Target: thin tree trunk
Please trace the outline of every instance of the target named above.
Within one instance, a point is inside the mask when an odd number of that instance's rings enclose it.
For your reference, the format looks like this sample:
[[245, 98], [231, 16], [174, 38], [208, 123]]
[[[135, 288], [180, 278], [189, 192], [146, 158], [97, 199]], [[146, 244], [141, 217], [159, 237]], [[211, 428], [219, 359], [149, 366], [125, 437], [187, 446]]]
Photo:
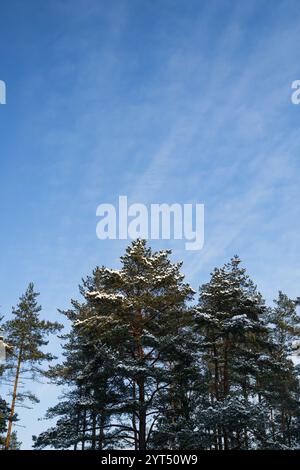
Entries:
[[223, 383], [223, 387], [224, 397], [226, 397], [228, 395], [229, 391], [229, 387], [228, 368], [228, 343], [226, 339], [225, 343], [224, 352], [224, 368]]
[[83, 427], [82, 444], [82, 450], [85, 450], [85, 446], [86, 430], [86, 414], [87, 416], [86, 410], [84, 410], [83, 417]]
[[[224, 360], [223, 381], [223, 390], [224, 398], [228, 395], [229, 391], [228, 367], [228, 342], [226, 339], [224, 347]], [[228, 445], [229, 443], [228, 434], [227, 430], [225, 426], [223, 426], [224, 446], [224, 450], [228, 450], [229, 446]]]
[[228, 435], [227, 430], [225, 426], [223, 426], [223, 430], [224, 444], [224, 450], [228, 450], [229, 446], [228, 448]]
[[248, 431], [246, 426], [244, 430], [244, 435], [245, 449], [248, 450], [249, 446]]
[[20, 371], [23, 353], [22, 346], [19, 352], [17, 367], [14, 385], [14, 386], [11, 409], [10, 413], [9, 420], [7, 435], [5, 445], [5, 450], [9, 450], [12, 430], [13, 416], [14, 418], [16, 400], [17, 396], [17, 391], [20, 374]]
[[288, 444], [290, 448], [291, 446], [291, 436], [290, 431], [291, 419], [292, 419], [290, 415], [287, 418], [287, 434]]
[[144, 378], [143, 378], [139, 380], [139, 403], [140, 407], [139, 418], [139, 450], [146, 450], [146, 420], [145, 399], [145, 393]]
[[[134, 439], [135, 439], [134, 443], [135, 447], [135, 451], [139, 450], [138, 449], [138, 434], [137, 427], [135, 409], [132, 416], [132, 423], [134, 431]], [[133, 386], [133, 398], [135, 404], [136, 402], [136, 384], [134, 381]]]
[[80, 431], [80, 412], [79, 410], [77, 414], [76, 425], [76, 440], [74, 444], [74, 451], [78, 450], [77, 449], [78, 443], [77, 437], [78, 439], [78, 435]]
[[271, 407], [270, 415], [271, 421], [272, 437], [274, 441], [275, 439], [275, 426], [273, 413], [273, 409]]
[[100, 414], [99, 424], [100, 426], [99, 435], [99, 439], [98, 448], [101, 452], [103, 450], [104, 446], [104, 433], [105, 417], [104, 410], [102, 410]]
[[241, 447], [240, 431], [237, 431], [236, 433], [237, 449], [240, 449]]
[[218, 431], [216, 425], [213, 430], [214, 440], [214, 442], [215, 450], [219, 450], [218, 435]]
[[221, 428], [218, 424], [217, 428], [218, 438], [218, 450], [223, 450], [223, 448], [222, 435]]
[[92, 413], [92, 441], [91, 448], [92, 450], [96, 450], [96, 417], [96, 413], [94, 410]]
[[214, 381], [215, 393], [215, 397], [218, 402], [219, 398], [219, 369], [218, 364], [217, 353], [215, 343], [213, 347], [214, 363], [214, 370], [215, 368], [214, 375]]
[[283, 407], [281, 410], [281, 431], [284, 444], [285, 442], [286, 444], [286, 428], [285, 411]]
[[[146, 419], [145, 396], [145, 380], [143, 375], [137, 378], [138, 391], [139, 407], [139, 431], [138, 435], [139, 441], [139, 450], [146, 450]], [[137, 345], [137, 355], [142, 364], [144, 358], [144, 351], [141, 342], [141, 338], [143, 331], [143, 318], [142, 311], [138, 310], [136, 313], [137, 326], [136, 329], [135, 334]]]

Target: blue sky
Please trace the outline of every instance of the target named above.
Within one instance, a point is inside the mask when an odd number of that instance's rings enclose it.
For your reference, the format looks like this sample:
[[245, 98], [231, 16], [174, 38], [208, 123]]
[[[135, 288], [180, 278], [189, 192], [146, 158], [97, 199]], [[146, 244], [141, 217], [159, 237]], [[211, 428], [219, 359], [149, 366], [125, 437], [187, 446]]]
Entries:
[[[67, 307], [71, 297], [77, 296], [77, 285], [97, 264], [118, 267], [118, 259], [127, 244], [123, 241], [101, 241], [96, 238], [96, 207], [101, 203], [116, 203], [119, 195], [127, 195], [130, 202], [151, 203], [205, 203], [205, 247], [199, 252], [184, 251], [184, 241], [154, 242], [154, 248], [172, 248], [174, 260], [184, 260], [184, 271], [194, 288], [207, 279], [213, 267], [222, 264], [237, 252], [240, 256], [265, 297], [271, 302], [280, 288], [291, 296], [300, 295], [300, 243], [299, 175], [300, 107], [291, 103], [291, 83], [300, 77], [298, 44], [300, 33], [300, 10], [298, 1], [154, 0], [54, 0], [43, 2], [36, 0], [11, 0], [0, 3], [0, 79], [7, 83], [7, 104], [0, 107], [0, 197], [1, 219], [0, 242], [0, 299], [1, 311], [7, 315], [31, 279], [41, 293], [44, 317], [61, 320], [56, 309]], [[49, 424], [39, 420], [49, 404], [55, 403], [57, 391], [53, 386], [39, 384], [34, 387], [42, 402], [32, 411], [19, 411], [27, 428], [19, 428], [18, 433], [26, 448], [30, 447], [32, 434], [37, 434]], [[54, 341], [51, 346], [59, 352], [58, 343]]]

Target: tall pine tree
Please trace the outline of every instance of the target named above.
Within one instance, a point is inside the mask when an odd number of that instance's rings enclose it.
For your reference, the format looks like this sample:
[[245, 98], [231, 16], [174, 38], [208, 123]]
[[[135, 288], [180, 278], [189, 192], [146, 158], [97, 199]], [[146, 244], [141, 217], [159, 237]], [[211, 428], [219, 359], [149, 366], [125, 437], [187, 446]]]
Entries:
[[[85, 411], [85, 416], [90, 417], [85, 427], [85, 435], [93, 429], [90, 418], [95, 411], [97, 417], [102, 407], [104, 411], [104, 416], [113, 418], [105, 422], [103, 431], [111, 443], [116, 442], [119, 447], [124, 446], [142, 450], [149, 447], [156, 425], [160, 417], [161, 397], [166, 394], [175, 397], [172, 404], [173, 416], [176, 411], [178, 397], [174, 392], [179, 383], [178, 376], [183, 367], [184, 361], [188, 363], [188, 344], [186, 330], [193, 318], [187, 304], [192, 300], [194, 292], [189, 285], [183, 282], [184, 276], [180, 273], [181, 264], [171, 264], [169, 251], [152, 252], [144, 240], [137, 240], [130, 245], [121, 259], [121, 269], [117, 271], [102, 267], [95, 270], [93, 276], [84, 281], [81, 292], [86, 300], [83, 306], [76, 305], [73, 301], [73, 310], [66, 312], [73, 325], [77, 340], [86, 344], [85, 359], [87, 363], [83, 368], [81, 390], [85, 392], [90, 387], [94, 392]], [[115, 396], [114, 403], [101, 403], [106, 393], [95, 395], [95, 385], [99, 379], [103, 380], [102, 385], [113, 387]], [[99, 374], [102, 369], [101, 361], [104, 361], [107, 376]], [[95, 428], [99, 434], [99, 423], [96, 419]], [[43, 445], [40, 436], [36, 446]], [[77, 396], [81, 387], [77, 382]]]
[[6, 322], [4, 328], [6, 335], [7, 341], [12, 347], [14, 352], [10, 357], [10, 369], [14, 381], [8, 426], [5, 447], [6, 450], [10, 449], [10, 444], [12, 432], [12, 427], [15, 413], [16, 403], [28, 399], [35, 403], [38, 399], [30, 392], [19, 392], [19, 386], [20, 380], [23, 374], [30, 375], [32, 380], [42, 373], [41, 365], [46, 361], [51, 361], [55, 356], [42, 350], [49, 342], [44, 338], [51, 333], [57, 332], [62, 326], [55, 322], [41, 320], [39, 316], [41, 308], [37, 301], [38, 293], [35, 292], [33, 283], [30, 283], [25, 293], [20, 299], [19, 304], [12, 310], [12, 319]]

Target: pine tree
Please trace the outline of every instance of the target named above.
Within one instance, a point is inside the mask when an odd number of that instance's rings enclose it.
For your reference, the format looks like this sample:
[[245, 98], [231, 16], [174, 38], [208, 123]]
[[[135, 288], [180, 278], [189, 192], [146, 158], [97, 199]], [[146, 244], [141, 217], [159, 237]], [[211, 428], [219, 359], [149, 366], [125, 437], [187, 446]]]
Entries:
[[[159, 417], [158, 398], [163, 391], [170, 393], [175, 385], [173, 371], [181, 349], [185, 346], [183, 331], [190, 323], [187, 304], [193, 297], [193, 292], [189, 285], [182, 282], [184, 277], [180, 272], [181, 264], [172, 264], [169, 259], [171, 251], [164, 251], [153, 253], [144, 240], [136, 240], [127, 250], [125, 255], [121, 258], [122, 268], [118, 273], [100, 269], [95, 274], [99, 289], [86, 293], [95, 302], [99, 309], [99, 316], [95, 319], [91, 318], [79, 320], [78, 326], [85, 328], [96, 328], [101, 335], [103, 341], [115, 348], [115, 353], [119, 366], [119, 372], [130, 391], [130, 399], [124, 410], [125, 420], [119, 424], [132, 435], [135, 447], [141, 450], [146, 449], [156, 422]], [[131, 418], [131, 426], [125, 424]], [[101, 313], [107, 309], [106, 314]]]
[[[180, 370], [180, 356], [187, 358], [184, 330], [190, 325], [192, 317], [186, 304], [193, 298], [193, 289], [182, 281], [184, 277], [180, 272], [181, 264], [171, 264], [169, 251], [152, 252], [144, 240], [137, 240], [130, 245], [121, 259], [122, 266], [120, 270], [111, 270], [104, 267], [96, 269], [91, 277], [84, 281], [81, 291], [86, 301], [82, 306], [73, 302], [73, 309], [66, 313], [73, 324], [75, 335], [86, 348], [83, 358], [86, 362], [83, 368], [81, 390], [85, 399], [88, 388], [93, 392], [89, 394], [89, 402], [85, 412], [85, 440], [91, 429], [93, 434], [93, 413], [99, 414], [99, 410], [103, 409], [107, 420], [102, 431], [106, 433], [105, 441], [110, 445], [124, 446], [143, 450], [150, 446], [151, 438], [159, 418], [161, 397], [164, 391], [171, 396], [178, 383], [177, 376]], [[95, 395], [97, 379], [102, 383], [101, 394]], [[103, 393], [103, 387], [113, 387], [113, 393]], [[114, 396], [111, 403], [107, 402], [101, 403], [104, 397]], [[36, 441], [38, 446], [42, 444], [41, 437]], [[177, 405], [173, 403], [173, 414]], [[99, 422], [95, 428], [99, 432]], [[80, 390], [78, 382], [75, 389]]]
[[23, 374], [29, 374], [31, 379], [35, 380], [38, 375], [42, 374], [41, 364], [47, 361], [51, 361], [54, 357], [52, 354], [44, 352], [42, 348], [48, 344], [45, 336], [58, 331], [62, 326], [57, 323], [53, 323], [48, 321], [40, 320], [39, 316], [41, 309], [37, 302], [37, 298], [39, 294], [34, 291], [34, 286], [31, 282], [26, 292], [20, 299], [18, 306], [12, 310], [12, 320], [7, 321], [4, 327], [8, 343], [13, 347], [14, 353], [11, 357], [10, 362], [10, 368], [14, 375], [14, 384], [12, 396], [12, 400], [5, 446], [6, 450], [10, 449], [10, 446], [16, 403], [28, 399], [33, 402], [39, 401], [31, 392], [19, 392], [19, 386], [20, 380]]
[[[257, 391], [260, 376], [263, 372], [263, 365], [270, 362], [268, 354], [268, 331], [263, 320], [266, 309], [264, 302], [256, 287], [246, 274], [245, 269], [240, 267], [240, 261], [239, 257], [235, 257], [221, 268], [214, 270], [209, 283], [203, 285], [200, 290], [200, 299], [195, 319], [198, 331], [202, 340], [200, 346], [206, 370], [207, 393], [210, 402], [209, 406], [199, 411], [198, 418], [208, 430], [211, 438], [209, 446], [214, 449], [247, 448], [251, 446], [249, 439], [254, 439], [254, 431], [258, 429], [258, 434], [255, 439], [263, 439], [264, 431], [260, 425], [262, 417], [266, 414], [265, 404], [260, 400]], [[252, 424], [255, 419], [257, 425]]]
[[275, 307], [269, 310], [268, 320], [270, 327], [270, 334], [273, 345], [272, 352], [272, 362], [271, 373], [264, 376], [262, 386], [264, 395], [266, 395], [270, 405], [271, 434], [274, 448], [292, 448], [299, 445], [300, 399], [299, 372], [293, 361], [293, 355], [297, 349], [297, 345], [300, 337], [300, 317], [297, 312], [298, 301], [290, 299], [280, 291], [277, 300], [274, 301]]

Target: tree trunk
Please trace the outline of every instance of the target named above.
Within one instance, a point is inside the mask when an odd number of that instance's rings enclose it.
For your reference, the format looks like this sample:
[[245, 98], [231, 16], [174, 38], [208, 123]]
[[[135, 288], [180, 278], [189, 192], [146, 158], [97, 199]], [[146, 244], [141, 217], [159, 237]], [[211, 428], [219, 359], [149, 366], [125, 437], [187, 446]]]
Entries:
[[143, 378], [139, 380], [139, 403], [140, 407], [139, 414], [139, 450], [146, 450], [146, 419], [145, 398], [145, 391], [144, 380]]
[[283, 442], [286, 443], [286, 423], [285, 414], [285, 410], [283, 407], [281, 410], [281, 431]]
[[98, 448], [101, 452], [103, 450], [104, 446], [104, 435], [105, 417], [105, 413], [103, 409], [100, 414], [99, 423], [99, 428], [100, 426], [99, 433], [99, 437]]
[[244, 435], [245, 449], [248, 450], [249, 446], [248, 431], [246, 426], [244, 430]]
[[11, 409], [10, 413], [9, 420], [7, 435], [5, 445], [5, 450], [9, 450], [12, 430], [13, 417], [15, 412], [15, 407], [17, 395], [17, 391], [20, 374], [20, 370], [21, 366], [22, 358], [23, 351], [21, 346], [19, 353], [17, 367], [14, 385], [14, 386]]
[[225, 426], [223, 426], [223, 430], [224, 446], [224, 450], [228, 450], [229, 446], [228, 448], [228, 435], [227, 430]]
[[92, 437], [91, 450], [96, 450], [96, 426], [97, 422], [96, 418], [97, 416], [95, 411], [93, 411], [92, 414]]
[[275, 426], [273, 413], [273, 409], [271, 407], [270, 416], [271, 421], [272, 437], [274, 441], [275, 439]]
[[291, 441], [291, 435], [290, 431], [291, 419], [292, 419], [290, 415], [287, 418], [286, 425], [287, 423], [287, 434], [288, 444], [290, 448], [292, 444]]
[[74, 449], [72, 450], [76, 451], [77, 450], [78, 442], [79, 441], [77, 441], [80, 430], [80, 411], [78, 411], [76, 421], [76, 440], [74, 444]]
[[218, 442], [218, 450], [223, 450], [222, 433], [221, 428], [218, 424], [217, 428]]
[[83, 417], [83, 424], [82, 441], [82, 450], [85, 450], [85, 446], [86, 432], [86, 414], [87, 416], [86, 410], [84, 410]]
[[215, 445], [214, 449], [216, 450], [219, 450], [218, 432], [218, 430], [216, 426], [215, 426], [213, 430], [214, 440], [214, 447]]
[[218, 364], [217, 353], [215, 343], [213, 347], [214, 363], [214, 370], [215, 368], [214, 375], [214, 381], [215, 393], [215, 397], [218, 402], [219, 398], [219, 368]]
[[223, 387], [224, 397], [226, 397], [228, 395], [229, 391], [229, 386], [228, 367], [228, 351], [229, 347], [227, 339], [225, 342], [224, 351], [224, 368], [223, 383]]
[[[137, 378], [138, 391], [139, 409], [139, 430], [138, 434], [139, 450], [146, 450], [146, 418], [145, 395], [145, 380], [144, 376], [139, 374]], [[141, 343], [141, 338], [143, 331], [143, 317], [142, 312], [140, 309], [136, 312], [136, 316], [137, 324], [136, 329], [134, 335], [136, 339], [137, 349], [137, 356], [142, 365], [144, 359], [144, 352], [143, 347]]]
[[[132, 415], [132, 424], [134, 431], [134, 441], [135, 451], [139, 450], [138, 449], [138, 439], [137, 422], [136, 415], [136, 411], [135, 409]], [[135, 404], [136, 402], [136, 384], [134, 381], [133, 386], [133, 398]]]

